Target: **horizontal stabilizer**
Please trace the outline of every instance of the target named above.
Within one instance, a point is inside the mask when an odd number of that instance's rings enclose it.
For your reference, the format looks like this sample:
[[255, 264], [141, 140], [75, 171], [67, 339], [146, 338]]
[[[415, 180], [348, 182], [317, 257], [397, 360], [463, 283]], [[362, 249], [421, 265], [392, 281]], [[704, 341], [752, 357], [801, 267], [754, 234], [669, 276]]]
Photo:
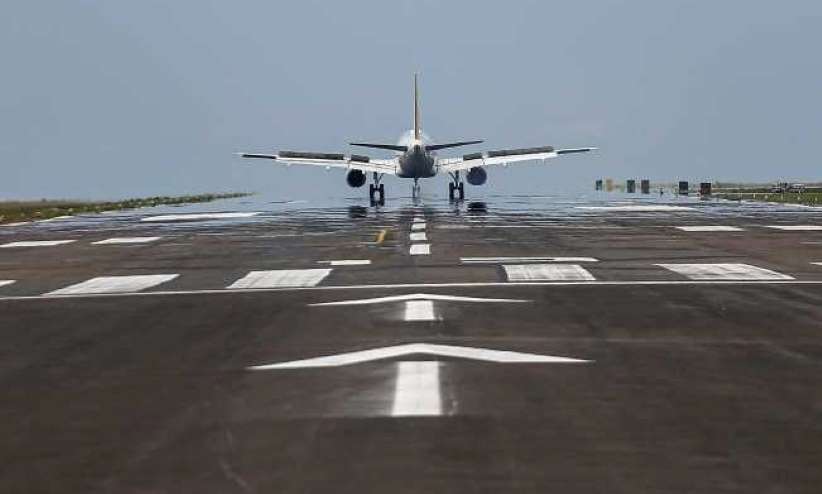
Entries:
[[426, 145], [426, 149], [432, 151], [462, 146], [478, 144], [485, 142], [482, 140], [474, 140], [470, 141], [465, 141], [448, 143], [440, 144], [436, 144]]
[[407, 151], [407, 146], [402, 145], [386, 144], [364, 143], [350, 143], [350, 145], [355, 146], [365, 147], [379, 149], [389, 150], [403, 152]]

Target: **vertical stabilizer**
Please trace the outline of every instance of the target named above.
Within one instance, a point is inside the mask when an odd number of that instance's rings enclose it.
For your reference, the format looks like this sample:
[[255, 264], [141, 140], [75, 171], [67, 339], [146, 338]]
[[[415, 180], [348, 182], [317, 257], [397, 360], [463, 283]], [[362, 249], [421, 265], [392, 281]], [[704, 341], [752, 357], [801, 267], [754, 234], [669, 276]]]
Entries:
[[418, 77], [417, 73], [414, 73], [414, 137], [417, 141], [420, 139], [420, 111], [419, 102], [418, 81]]

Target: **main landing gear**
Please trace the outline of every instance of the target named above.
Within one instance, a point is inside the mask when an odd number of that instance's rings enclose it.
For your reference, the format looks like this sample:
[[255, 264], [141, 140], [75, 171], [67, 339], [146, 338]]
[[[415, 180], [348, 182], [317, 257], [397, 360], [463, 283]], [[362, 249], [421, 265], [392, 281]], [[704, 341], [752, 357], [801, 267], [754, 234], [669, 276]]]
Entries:
[[458, 200], [462, 201], [465, 197], [464, 190], [464, 183], [460, 179], [460, 175], [458, 170], [457, 172], [451, 173], [452, 182], [449, 183], [449, 201], [455, 201], [455, 195], [458, 195]]
[[377, 205], [383, 206], [385, 203], [385, 188], [381, 181], [382, 176], [375, 171], [373, 174], [373, 179], [374, 183], [369, 185], [369, 191], [370, 201], [372, 206]]

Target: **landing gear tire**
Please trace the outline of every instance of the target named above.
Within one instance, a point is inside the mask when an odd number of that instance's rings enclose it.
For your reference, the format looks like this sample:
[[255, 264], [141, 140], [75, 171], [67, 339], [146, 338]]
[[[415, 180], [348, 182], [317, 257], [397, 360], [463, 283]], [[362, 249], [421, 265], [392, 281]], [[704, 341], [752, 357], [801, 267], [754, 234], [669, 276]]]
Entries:
[[370, 201], [372, 205], [379, 205], [381, 206], [385, 204], [385, 189], [384, 184], [380, 184], [377, 186], [373, 184], [369, 184], [369, 191]]
[[449, 183], [449, 201], [455, 201], [455, 194], [459, 200], [464, 200], [465, 195], [464, 194], [464, 184], [465, 183], [461, 182], [458, 184], [453, 183]]

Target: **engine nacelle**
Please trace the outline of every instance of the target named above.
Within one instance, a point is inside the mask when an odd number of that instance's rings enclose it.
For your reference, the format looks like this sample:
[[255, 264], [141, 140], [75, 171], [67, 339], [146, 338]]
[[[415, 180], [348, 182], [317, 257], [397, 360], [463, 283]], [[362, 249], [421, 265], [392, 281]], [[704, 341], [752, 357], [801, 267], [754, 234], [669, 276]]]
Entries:
[[468, 171], [466, 178], [469, 184], [476, 186], [483, 185], [487, 180], [487, 173], [485, 169], [481, 167], [473, 167]]
[[366, 180], [366, 176], [364, 172], [360, 170], [355, 169], [348, 172], [346, 176], [346, 181], [349, 186], [355, 188], [361, 187], [365, 184]]

